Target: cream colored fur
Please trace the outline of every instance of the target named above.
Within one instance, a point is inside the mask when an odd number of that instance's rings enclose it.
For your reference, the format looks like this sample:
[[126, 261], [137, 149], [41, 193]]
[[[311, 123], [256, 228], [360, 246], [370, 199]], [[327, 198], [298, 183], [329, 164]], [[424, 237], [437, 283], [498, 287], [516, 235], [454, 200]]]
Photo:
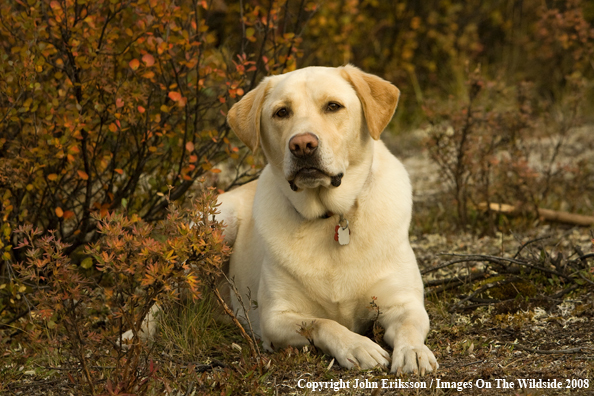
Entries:
[[[228, 273], [242, 294], [250, 294], [257, 302], [257, 309], [248, 312], [251, 323], [268, 351], [292, 345], [298, 348], [310, 342], [297, 332], [303, 324], [310, 329], [314, 344], [337, 359], [341, 366], [367, 369], [378, 365], [391, 366], [391, 371], [417, 372], [424, 373], [438, 368], [434, 354], [423, 344], [429, 328], [429, 319], [424, 307], [422, 281], [408, 236], [412, 205], [411, 185], [406, 170], [378, 138], [394, 113], [399, 97], [399, 90], [388, 82], [351, 66], [338, 68], [313, 67], [266, 78], [230, 110], [227, 120], [235, 132], [251, 149], [262, 148], [268, 163], [258, 180], [219, 196], [221, 219], [227, 224], [226, 239], [234, 246]], [[292, 136], [310, 132], [319, 138], [317, 163], [323, 174], [313, 179], [295, 173], [299, 166], [287, 145]], [[392, 355], [368, 338], [359, 334], [369, 327], [376, 314], [368, 309], [373, 296], [380, 310], [379, 321], [386, 331], [384, 339], [393, 349]], [[334, 240], [334, 231], [341, 215], [348, 220], [351, 233], [349, 244], [343, 246]], [[331, 176], [343, 173], [339, 187], [332, 186]], [[343, 106], [337, 111], [328, 111], [330, 101]], [[279, 118], [276, 114], [282, 108], [288, 110], [289, 116]], [[242, 311], [237, 299], [232, 295], [233, 309]], [[296, 191], [291, 188], [289, 180], [293, 181]]]

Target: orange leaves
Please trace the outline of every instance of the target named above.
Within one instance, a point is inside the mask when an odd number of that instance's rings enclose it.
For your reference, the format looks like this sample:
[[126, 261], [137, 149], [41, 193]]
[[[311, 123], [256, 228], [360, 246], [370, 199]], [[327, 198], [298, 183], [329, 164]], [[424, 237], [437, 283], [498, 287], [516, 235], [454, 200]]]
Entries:
[[78, 170], [77, 172], [80, 178], [86, 181], [87, 179], [88, 181], [89, 177], [87, 173], [81, 170]]
[[181, 100], [182, 96], [180, 93], [172, 91], [173, 92], [169, 92], [168, 97], [172, 100], [176, 102], [180, 100]]
[[150, 54], [146, 53], [148, 54], [143, 55], [142, 59], [145, 64], [147, 67], [151, 67], [155, 62], [155, 61], [154, 57]]
[[57, 217], [61, 218], [64, 214], [64, 213], [61, 207], [56, 207], [55, 209], [55, 213]]
[[237, 88], [235, 89], [229, 89], [229, 91], [228, 91], [231, 98], [235, 98], [238, 96], [243, 96], [244, 94], [244, 90], [241, 88]]
[[177, 103], [179, 107], [183, 107], [185, 106], [187, 102], [187, 98], [182, 96], [179, 92], [174, 91], [170, 91], [172, 92], [169, 92], [168, 97], [172, 100]]
[[[155, 61], [154, 57], [150, 54], [146, 53], [141, 58], [143, 62], [146, 67], [150, 67], [154, 65]], [[138, 70], [140, 66], [140, 62], [139, 60], [135, 58], [136, 59], [132, 59], [129, 63], [130, 68], [134, 71]], [[155, 75], [154, 74], [153, 72], [148, 71], [142, 75], [145, 78], [151, 78]]]
[[129, 62], [129, 64], [130, 68], [135, 71], [137, 70], [140, 64], [141, 63], [137, 60], [139, 59], [134, 59]]
[[47, 179], [51, 181], [55, 181], [58, 177], [58, 175], [54, 173], [47, 175]]
[[193, 152], [195, 148], [193, 142], [189, 141], [188, 141], [185, 146], [186, 150], [191, 153], [192, 152]]

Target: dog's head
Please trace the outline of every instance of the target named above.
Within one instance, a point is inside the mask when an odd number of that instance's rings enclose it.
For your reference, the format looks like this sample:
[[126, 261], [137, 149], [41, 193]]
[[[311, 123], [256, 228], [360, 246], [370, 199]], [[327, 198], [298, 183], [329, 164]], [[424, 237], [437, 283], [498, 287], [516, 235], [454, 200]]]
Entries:
[[348, 65], [340, 68], [311, 67], [276, 76], [268, 77], [231, 108], [228, 115], [228, 122], [239, 138], [254, 151], [261, 145], [268, 162], [277, 170], [281, 172], [294, 191], [319, 187], [338, 187], [351, 166], [362, 160], [370, 149], [370, 138], [377, 140], [392, 117], [398, 103], [399, 91], [395, 86], [376, 76], [365, 73], [355, 67]]

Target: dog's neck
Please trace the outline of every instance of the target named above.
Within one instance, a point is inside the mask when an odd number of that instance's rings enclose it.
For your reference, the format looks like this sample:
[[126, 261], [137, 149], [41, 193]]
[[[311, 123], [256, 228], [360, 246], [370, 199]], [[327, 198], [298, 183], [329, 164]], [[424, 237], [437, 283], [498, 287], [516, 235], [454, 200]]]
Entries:
[[[297, 192], [292, 191], [288, 183], [284, 182], [278, 183], [280, 189], [291, 205], [300, 216], [307, 220], [312, 220], [328, 218], [337, 215], [347, 218], [352, 216], [352, 212], [357, 208], [356, 201], [361, 193], [371, 181], [372, 175], [371, 169], [373, 162], [373, 157], [371, 154], [366, 160], [359, 163], [348, 167], [344, 175], [341, 185], [338, 187], [319, 187], [311, 189], [307, 189]], [[272, 169], [275, 176], [284, 180], [282, 173]]]

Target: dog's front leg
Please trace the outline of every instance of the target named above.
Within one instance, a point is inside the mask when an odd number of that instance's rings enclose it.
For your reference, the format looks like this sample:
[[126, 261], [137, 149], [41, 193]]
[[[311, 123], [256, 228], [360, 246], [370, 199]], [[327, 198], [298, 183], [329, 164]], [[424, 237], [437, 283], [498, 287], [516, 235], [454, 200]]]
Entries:
[[424, 344], [425, 338], [429, 329], [429, 319], [422, 302], [415, 300], [411, 300], [386, 310], [380, 317], [380, 323], [385, 329], [384, 341], [393, 347], [393, 352], [391, 372], [411, 372], [423, 374], [436, 370], [439, 366], [431, 350]]
[[301, 347], [312, 343], [327, 354], [333, 356], [342, 367], [351, 368], [369, 369], [378, 366], [388, 367], [390, 360], [389, 353], [368, 338], [355, 333], [337, 322], [329, 319], [314, 318], [296, 313], [295, 312], [270, 312], [270, 316], [262, 318], [263, 342], [266, 349], [271, 350], [288, 346]]

